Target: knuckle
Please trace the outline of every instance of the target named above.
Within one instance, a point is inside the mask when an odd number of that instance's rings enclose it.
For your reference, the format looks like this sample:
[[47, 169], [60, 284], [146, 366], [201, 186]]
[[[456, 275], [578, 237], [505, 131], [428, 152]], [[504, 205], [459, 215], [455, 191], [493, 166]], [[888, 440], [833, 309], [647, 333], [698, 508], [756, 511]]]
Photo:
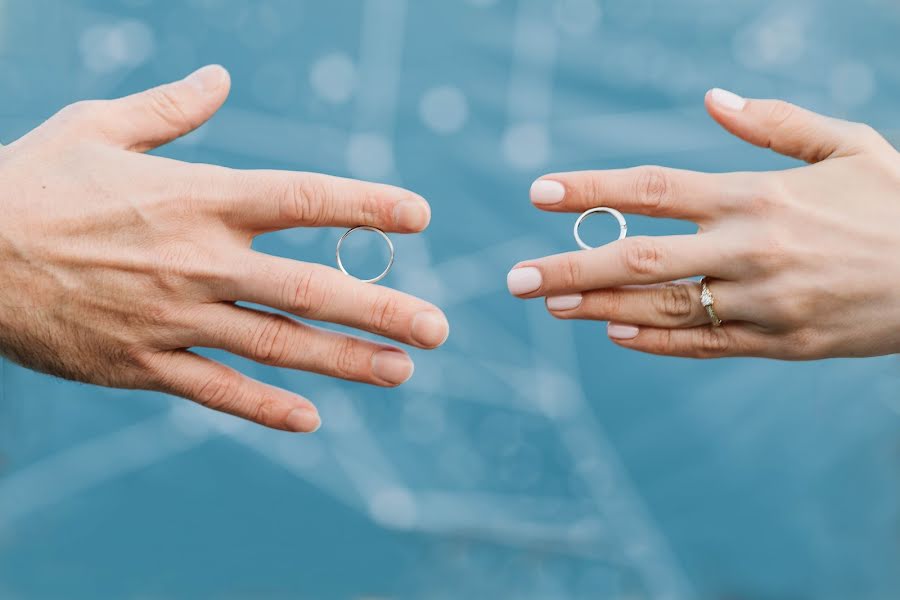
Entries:
[[151, 351], [144, 347], [137, 345], [129, 345], [122, 350], [121, 356], [125, 365], [144, 375], [144, 377], [155, 382], [162, 379], [163, 372], [158, 367], [159, 362], [154, 352]]
[[768, 108], [767, 119], [775, 128], [782, 126], [793, 118], [797, 110], [796, 106], [788, 102], [781, 100], [773, 100]]
[[327, 294], [322, 285], [316, 278], [311, 270], [304, 270], [293, 276], [286, 279], [284, 292], [285, 298], [284, 303], [288, 310], [297, 314], [306, 315], [314, 315], [320, 313], [327, 301]]
[[334, 203], [332, 198], [333, 193], [330, 187], [318, 178], [310, 176], [305, 176], [288, 187], [287, 197], [282, 205], [285, 219], [289, 222], [295, 222], [307, 224], [314, 226], [324, 224], [330, 220], [329, 209]]
[[202, 405], [209, 408], [218, 410], [232, 405], [240, 396], [241, 384], [241, 377], [235, 372], [228, 372], [218, 374], [201, 382], [197, 389], [195, 396], [198, 402]]
[[654, 296], [656, 303], [656, 310], [660, 313], [668, 317], [681, 321], [685, 320], [691, 317], [694, 309], [695, 301], [691, 293], [691, 288], [683, 284], [672, 283], [663, 285]]
[[731, 349], [731, 340], [727, 330], [721, 327], [717, 328], [709, 327], [702, 327], [697, 330], [695, 342], [695, 348], [700, 356], [717, 356], [725, 354]]
[[559, 273], [563, 287], [571, 289], [580, 287], [582, 280], [582, 266], [577, 256], [574, 255], [564, 256], [560, 262], [559, 267]]
[[832, 357], [841, 353], [843, 340], [835, 339], [831, 340], [818, 331], [808, 328], [801, 327], [786, 335], [784, 357], [790, 360], [803, 360]]
[[857, 123], [852, 124], [853, 131], [857, 137], [865, 141], [883, 140], [883, 138], [879, 132], [875, 128], [868, 124], [864, 123]]
[[766, 290], [762, 296], [769, 310], [772, 323], [784, 329], [793, 329], [801, 326], [809, 320], [811, 315], [817, 314], [815, 303], [809, 300], [811, 294], [804, 290], [791, 286], [791, 293], [783, 293], [786, 285], [778, 283]]
[[182, 101], [172, 91], [168, 86], [162, 86], [148, 91], [149, 99], [148, 106], [162, 121], [174, 129], [180, 130], [193, 124], [185, 110]]
[[784, 183], [774, 178], [769, 178], [764, 181], [756, 184], [743, 205], [745, 212], [751, 215], [762, 217], [770, 217], [779, 207], [783, 205], [787, 194]]
[[374, 187], [370, 185], [365, 185], [362, 192], [363, 196], [361, 202], [361, 212], [372, 222], [389, 222], [390, 218], [390, 208], [387, 203], [383, 201], [376, 191]]
[[89, 121], [94, 119], [101, 114], [104, 105], [104, 101], [94, 100], [82, 100], [66, 106], [59, 111], [56, 115], [57, 118], [65, 122], [82, 121]]
[[385, 295], [374, 302], [370, 310], [369, 321], [370, 330], [376, 333], [386, 333], [391, 331], [401, 312], [401, 304], [397, 297], [390, 295]]
[[601, 181], [602, 177], [600, 176], [591, 176], [586, 178], [585, 179], [581, 186], [580, 192], [584, 199], [591, 202], [591, 206], [597, 205], [593, 203], [599, 201], [604, 195], [606, 191]]
[[766, 273], [771, 273], [779, 271], [783, 266], [785, 262], [786, 251], [785, 244], [778, 236], [771, 233], [764, 234], [744, 250], [744, 259], [750, 264], [760, 271]]
[[50, 121], [58, 126], [65, 131], [78, 131], [93, 127], [102, 131], [102, 118], [106, 111], [108, 101], [96, 100], [84, 100], [66, 106], [56, 113]]
[[609, 320], [613, 320], [615, 316], [623, 314], [625, 306], [625, 298], [623, 292], [617, 288], [612, 290], [604, 291], [595, 294], [593, 301], [592, 312], [595, 312], [597, 317], [603, 317]]
[[334, 357], [332, 364], [337, 376], [346, 379], [354, 378], [359, 371], [358, 364], [357, 341], [351, 337], [346, 337], [337, 343], [334, 352]]
[[160, 251], [160, 265], [156, 275], [158, 285], [163, 289], [172, 291], [183, 287], [192, 277], [196, 270], [195, 265], [197, 260], [195, 247], [190, 243], [171, 243], [166, 245]]
[[656, 243], [645, 237], [634, 237], [627, 243], [623, 243], [622, 254], [625, 270], [629, 273], [636, 276], [645, 277], [659, 273], [663, 260], [662, 251]]
[[279, 403], [275, 400], [267, 396], [264, 396], [254, 401], [253, 407], [249, 409], [249, 419], [262, 425], [271, 426], [275, 424], [275, 417], [279, 412]]
[[672, 179], [663, 167], [651, 166], [641, 169], [636, 180], [635, 197], [642, 208], [651, 212], [664, 208], [670, 201], [672, 194]]
[[870, 125], [865, 123], [851, 123], [851, 130], [852, 136], [858, 140], [859, 145], [863, 148], [871, 148], [876, 149], [886, 147], [892, 147], [885, 137], [876, 129]]
[[672, 334], [672, 330], [664, 329], [659, 331], [650, 344], [648, 350], [653, 353], [662, 355], [675, 354], [677, 350]]
[[290, 347], [289, 343], [291, 320], [278, 315], [273, 315], [264, 319], [253, 336], [252, 354], [254, 359], [264, 363], [271, 364], [281, 363], [285, 358]]

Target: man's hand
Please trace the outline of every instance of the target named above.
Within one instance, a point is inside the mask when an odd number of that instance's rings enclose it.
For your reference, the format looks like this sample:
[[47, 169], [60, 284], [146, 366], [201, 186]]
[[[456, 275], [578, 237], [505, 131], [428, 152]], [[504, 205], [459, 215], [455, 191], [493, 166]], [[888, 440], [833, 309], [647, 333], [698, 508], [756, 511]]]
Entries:
[[207, 121], [223, 103], [229, 90], [229, 74], [219, 66], [207, 66], [183, 80], [117, 100], [84, 102], [69, 106], [23, 138], [0, 150], [0, 352], [25, 366], [70, 379], [110, 386], [164, 391], [278, 429], [313, 432], [321, 423], [314, 405], [300, 396], [259, 382], [188, 350], [192, 347], [218, 348], [264, 363], [384, 386], [401, 385], [414, 371], [410, 357], [399, 348], [325, 330], [277, 314], [236, 306], [237, 301], [261, 304], [305, 318], [351, 326], [426, 349], [441, 345], [449, 333], [443, 312], [425, 301], [382, 287], [363, 284], [328, 267], [260, 254], [250, 249], [253, 238], [261, 233], [293, 227], [370, 225], [392, 232], [421, 232], [430, 220], [430, 207], [421, 197], [402, 189], [314, 174], [272, 171], [242, 171], [140, 154], [185, 134]]
[[[814, 164], [781, 172], [708, 174], [655, 167], [545, 175], [532, 186], [532, 202], [543, 210], [575, 213], [600, 205], [632, 213], [694, 221], [700, 227], [697, 235], [628, 238], [595, 249], [524, 261], [508, 274], [509, 291], [522, 298], [545, 297], [549, 312], [562, 319], [609, 320], [609, 337], [624, 347], [651, 353], [693, 357], [756, 356], [795, 360], [900, 353], [900, 155], [886, 140], [868, 126], [825, 117], [781, 101], [744, 99], [722, 90], [712, 90], [705, 99], [709, 113], [723, 127], [743, 140]], [[726, 325], [714, 329], [700, 299], [700, 284], [680, 278], [708, 275], [717, 313]]]

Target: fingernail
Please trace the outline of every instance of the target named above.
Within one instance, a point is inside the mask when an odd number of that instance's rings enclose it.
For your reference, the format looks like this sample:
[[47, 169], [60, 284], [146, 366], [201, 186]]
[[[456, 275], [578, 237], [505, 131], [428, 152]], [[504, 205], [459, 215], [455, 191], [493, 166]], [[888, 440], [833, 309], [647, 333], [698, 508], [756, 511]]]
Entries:
[[530, 191], [530, 198], [533, 203], [545, 205], [558, 203], [564, 199], [565, 193], [565, 189], [563, 185], [557, 181], [540, 179], [532, 184]]
[[395, 225], [397, 225], [399, 229], [417, 231], [424, 229], [428, 223], [429, 217], [429, 211], [421, 201], [407, 200], [403, 200], [396, 204], [393, 211], [393, 217]]
[[285, 424], [289, 430], [296, 432], [312, 433], [319, 429], [321, 425], [321, 419], [316, 411], [308, 409], [294, 409], [289, 414], [285, 420]]
[[445, 317], [440, 313], [433, 311], [419, 312], [413, 319], [411, 327], [411, 335], [414, 341], [425, 347], [435, 347], [444, 343], [449, 335], [449, 325]]
[[512, 295], [521, 295], [530, 293], [540, 288], [542, 284], [542, 278], [541, 273], [537, 268], [531, 267], [526, 267], [522, 268], [515, 268], [508, 273], [507, 280], [508, 289]]
[[721, 107], [729, 110], [742, 111], [746, 104], [746, 100], [740, 96], [730, 91], [718, 88], [710, 89], [710, 99]]
[[195, 87], [202, 92], [209, 92], [218, 88], [224, 82], [226, 70], [220, 65], [208, 65], [195, 71], [186, 77], [185, 81]]
[[372, 361], [372, 370], [374, 375], [385, 382], [396, 385], [404, 383], [412, 376], [414, 369], [414, 365], [408, 356], [402, 352], [394, 350], [383, 350], [374, 354]]
[[547, 309], [556, 311], [565, 310], [570, 310], [578, 307], [582, 301], [582, 294], [572, 294], [570, 295], [556, 296], [548, 297], [546, 300]]
[[639, 332], [639, 328], [635, 326], [612, 323], [608, 323], [608, 336], [613, 339], [627, 340], [635, 338]]

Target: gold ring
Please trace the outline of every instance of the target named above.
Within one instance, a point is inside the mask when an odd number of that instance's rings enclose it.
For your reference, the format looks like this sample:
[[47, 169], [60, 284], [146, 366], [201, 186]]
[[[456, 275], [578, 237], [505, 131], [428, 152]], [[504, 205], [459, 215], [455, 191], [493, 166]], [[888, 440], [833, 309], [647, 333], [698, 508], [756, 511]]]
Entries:
[[708, 277], [703, 277], [701, 281], [701, 291], [700, 300], [706, 311], [713, 327], [717, 327], [721, 326], [723, 322], [718, 316], [715, 310], [714, 305], [715, 300], [713, 295], [708, 286]]

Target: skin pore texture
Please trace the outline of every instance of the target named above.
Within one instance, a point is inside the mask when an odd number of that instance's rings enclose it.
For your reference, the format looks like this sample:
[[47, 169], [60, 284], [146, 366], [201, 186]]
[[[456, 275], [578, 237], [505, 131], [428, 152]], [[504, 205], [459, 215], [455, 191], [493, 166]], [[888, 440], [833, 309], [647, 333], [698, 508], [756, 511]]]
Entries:
[[142, 153], [188, 133], [208, 120], [225, 101], [230, 85], [228, 73], [220, 66], [207, 66], [180, 81], [117, 100], [84, 102], [69, 106], [30, 133], [0, 151], [0, 283], [0, 353], [25, 366], [65, 378], [109, 386], [163, 391], [278, 429], [307, 432], [319, 428], [320, 419], [314, 405], [299, 395], [255, 381], [228, 367], [188, 350], [193, 347], [217, 348], [263, 363], [383, 386], [397, 386], [412, 376], [413, 364], [407, 353], [398, 347], [330, 331], [275, 313], [234, 304], [241, 301], [265, 306], [311, 320], [342, 324], [421, 348], [434, 348], [445, 342], [450, 328], [442, 311], [427, 302], [387, 288], [361, 283], [332, 268], [258, 253], [250, 248], [255, 235], [295, 227], [371, 225], [389, 232], [414, 233], [427, 228], [431, 209], [422, 197], [399, 188], [314, 174], [282, 171], [244, 171], [203, 164], [189, 164]]
[[[622, 347], [657, 354], [692, 357], [754, 356], [793, 360], [882, 355], [900, 352], [900, 155], [882, 136], [866, 125], [832, 119], [778, 100], [747, 100], [725, 90], [713, 89], [706, 96], [707, 111], [727, 131], [748, 142], [811, 164], [779, 172], [744, 172], [709, 174], [646, 166], [631, 169], [548, 174], [535, 182], [531, 190], [532, 203], [543, 211], [579, 213], [594, 206], [609, 206], [622, 212], [692, 221], [699, 227], [696, 235], [627, 238], [592, 250], [567, 253], [518, 263], [508, 275], [509, 292], [521, 298], [545, 297], [548, 310], [557, 318], [608, 321], [608, 336]], [[700, 283], [689, 278], [708, 275], [716, 312], [725, 324], [715, 329], [700, 301]]]

